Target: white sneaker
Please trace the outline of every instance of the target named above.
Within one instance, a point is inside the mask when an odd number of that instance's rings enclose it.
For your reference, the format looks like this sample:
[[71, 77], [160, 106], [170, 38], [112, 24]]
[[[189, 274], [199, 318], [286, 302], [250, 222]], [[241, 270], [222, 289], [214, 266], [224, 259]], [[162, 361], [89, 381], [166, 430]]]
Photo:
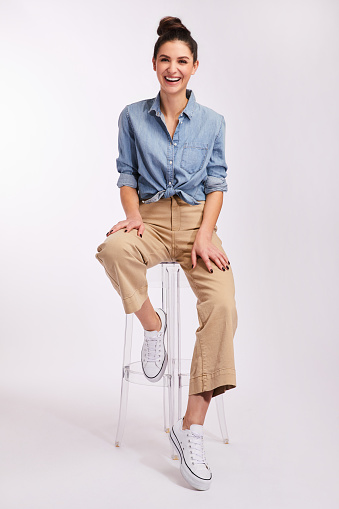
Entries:
[[203, 437], [203, 425], [192, 424], [189, 429], [182, 430], [183, 417], [172, 426], [169, 436], [170, 439], [179, 453], [181, 462], [180, 469], [182, 475], [187, 482], [193, 487], [199, 490], [205, 490], [209, 489], [212, 479], [212, 474], [209, 466], [207, 463], [205, 455]]
[[164, 343], [164, 335], [167, 325], [166, 313], [160, 308], [156, 308], [155, 310], [160, 317], [162, 325], [160, 331], [148, 331], [144, 330], [144, 341], [141, 352], [142, 369], [147, 379], [152, 382], [156, 382], [162, 378], [166, 368], [168, 358]]

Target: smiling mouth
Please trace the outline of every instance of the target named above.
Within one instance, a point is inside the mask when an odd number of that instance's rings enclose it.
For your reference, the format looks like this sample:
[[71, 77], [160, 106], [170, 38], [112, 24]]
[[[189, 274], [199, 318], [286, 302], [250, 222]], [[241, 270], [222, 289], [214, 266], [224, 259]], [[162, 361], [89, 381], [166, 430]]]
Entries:
[[165, 80], [170, 83], [178, 83], [176, 82], [180, 81], [181, 78], [180, 77], [178, 78], [170, 78], [166, 76], [165, 75]]

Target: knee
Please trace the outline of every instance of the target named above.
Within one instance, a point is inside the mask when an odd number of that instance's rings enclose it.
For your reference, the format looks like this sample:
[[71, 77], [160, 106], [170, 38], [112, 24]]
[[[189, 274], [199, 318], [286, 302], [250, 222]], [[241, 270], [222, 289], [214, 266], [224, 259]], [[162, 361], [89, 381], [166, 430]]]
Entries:
[[233, 300], [227, 302], [225, 308], [226, 306], [226, 314], [230, 320], [231, 320], [234, 332], [235, 332], [236, 328], [237, 328], [238, 318], [236, 304], [234, 299], [231, 299]]
[[221, 299], [223, 300], [218, 300], [218, 302], [214, 303], [214, 308], [222, 315], [231, 316], [231, 317], [235, 314], [236, 310], [235, 302], [228, 299]]
[[108, 237], [97, 247], [97, 251], [94, 256], [103, 264], [110, 264], [115, 261], [119, 261], [119, 259], [123, 259], [126, 254], [126, 241], [125, 243], [117, 231], [115, 234], [112, 234]]
[[128, 264], [135, 261], [145, 263], [144, 258], [140, 250], [136, 244], [133, 234], [125, 235], [123, 230], [119, 230], [119, 231], [111, 235], [102, 243], [97, 248], [96, 258], [107, 268], [116, 267], [122, 270]]

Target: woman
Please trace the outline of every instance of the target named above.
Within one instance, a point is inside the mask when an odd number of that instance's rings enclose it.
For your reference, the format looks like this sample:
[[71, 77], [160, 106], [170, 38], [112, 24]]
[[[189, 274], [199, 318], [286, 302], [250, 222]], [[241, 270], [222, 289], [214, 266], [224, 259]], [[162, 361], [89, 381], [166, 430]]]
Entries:
[[121, 112], [118, 123], [119, 127], [117, 169], [120, 175], [117, 183], [126, 218], [114, 225], [97, 249], [96, 257], [103, 266], [113, 286], [121, 297], [125, 313], [135, 313], [144, 328], [144, 341], [142, 349], [142, 364], [145, 376], [150, 380], [157, 381], [162, 377], [166, 367], [167, 355], [164, 344], [164, 333], [166, 329], [166, 315], [161, 308], [154, 309], [148, 297], [146, 270], [164, 261], [177, 261], [181, 266], [197, 299], [197, 308], [199, 323], [191, 366], [188, 405], [185, 415], [171, 429], [170, 436], [181, 458], [181, 473], [193, 487], [203, 490], [210, 488], [212, 474], [206, 460], [203, 442], [203, 426], [210, 399], [236, 386], [233, 341], [238, 321], [235, 299], [234, 280], [230, 263], [217, 234], [216, 222], [223, 204], [223, 192], [227, 191], [225, 152], [225, 121], [223, 116], [211, 109], [197, 103], [193, 91], [186, 88], [190, 78], [198, 69], [197, 44], [179, 18], [165, 17], [160, 22], [157, 32], [159, 36], [154, 48], [153, 67], [160, 84], [160, 90], [156, 97], [129, 104]]

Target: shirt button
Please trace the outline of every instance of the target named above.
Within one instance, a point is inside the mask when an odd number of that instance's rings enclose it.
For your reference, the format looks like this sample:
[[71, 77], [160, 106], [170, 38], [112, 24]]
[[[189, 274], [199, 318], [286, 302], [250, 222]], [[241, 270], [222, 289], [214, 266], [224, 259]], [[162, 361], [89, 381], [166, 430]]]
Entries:
[[174, 143], [175, 147], [177, 144], [178, 143]]
[[170, 164], [172, 164], [172, 161], [170, 161]]
[[182, 124], [182, 121], [180, 121], [180, 124]]
[[172, 185], [171, 181], [170, 183], [169, 181], [169, 185]]

